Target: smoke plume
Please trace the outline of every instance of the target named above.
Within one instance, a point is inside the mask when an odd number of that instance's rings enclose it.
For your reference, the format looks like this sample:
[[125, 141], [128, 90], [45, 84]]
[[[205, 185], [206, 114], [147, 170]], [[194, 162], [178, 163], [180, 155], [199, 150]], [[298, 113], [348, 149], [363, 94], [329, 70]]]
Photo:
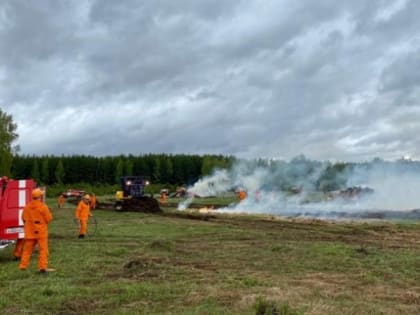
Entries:
[[[201, 179], [188, 189], [190, 196], [199, 196], [204, 197], [233, 195], [240, 190], [246, 190], [248, 197], [218, 211], [231, 212], [260, 213], [278, 215], [320, 217], [341, 217], [362, 216], [369, 213], [410, 211], [414, 209], [420, 208], [420, 162], [401, 160], [393, 162], [378, 160], [361, 164], [320, 162], [308, 160], [302, 156], [289, 162], [272, 160], [262, 161], [240, 161], [230, 169], [216, 169], [211, 175]], [[185, 209], [193, 201], [191, 197], [179, 207]]]

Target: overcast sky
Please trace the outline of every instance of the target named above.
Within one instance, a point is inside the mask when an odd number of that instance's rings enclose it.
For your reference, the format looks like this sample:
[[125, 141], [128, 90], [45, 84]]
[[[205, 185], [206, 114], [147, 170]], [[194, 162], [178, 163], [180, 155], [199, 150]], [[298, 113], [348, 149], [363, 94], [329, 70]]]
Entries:
[[247, 158], [264, 157], [289, 159], [301, 154], [311, 159], [341, 161], [365, 161], [376, 157], [391, 160], [407, 156], [420, 159], [420, 0], [320, 0], [245, 0], [241, 1], [209, 0], [128, 0], [122, 1], [42, 0], [38, 1], [2, 0], [0, 4], [0, 107], [13, 117], [18, 126], [20, 153], [40, 155], [85, 154], [100, 156], [104, 155], [162, 153], [173, 154], [221, 154]]

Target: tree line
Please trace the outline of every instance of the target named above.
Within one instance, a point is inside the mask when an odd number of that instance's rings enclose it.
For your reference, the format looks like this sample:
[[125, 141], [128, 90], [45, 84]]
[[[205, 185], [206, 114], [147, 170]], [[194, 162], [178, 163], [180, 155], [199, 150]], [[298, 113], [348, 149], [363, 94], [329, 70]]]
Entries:
[[39, 185], [58, 186], [60, 190], [64, 186], [91, 187], [119, 185], [120, 177], [127, 175], [139, 175], [147, 177], [155, 187], [150, 189], [155, 192], [164, 186], [172, 187], [177, 186], [191, 186], [200, 179], [213, 174], [214, 170], [219, 169], [227, 170], [231, 178], [239, 179], [238, 175], [243, 176], [252, 176], [262, 169], [267, 170], [261, 189], [288, 191], [295, 188], [300, 188], [306, 191], [328, 191], [346, 188], [349, 184], [348, 179], [357, 174], [358, 182], [368, 182], [369, 176], [374, 171], [384, 176], [414, 174], [420, 175], [420, 161], [400, 160], [389, 162], [378, 159], [362, 163], [340, 162], [335, 163], [318, 161], [307, 159], [303, 156], [299, 156], [289, 161], [264, 159], [243, 160], [230, 156], [217, 155], [155, 154], [146, 154], [137, 156], [131, 155], [110, 156], [102, 157], [80, 155], [66, 156], [44, 156], [14, 155], [11, 170], [11, 176], [15, 179], [33, 178]]
[[141, 175], [158, 184], [179, 185], [188, 185], [194, 183], [198, 178], [210, 174], [214, 167], [225, 168], [230, 167], [234, 161], [234, 157], [218, 155], [189, 155], [147, 154], [138, 156], [127, 155], [100, 157], [80, 155], [64, 156], [41, 156], [19, 155], [19, 145], [12, 145], [18, 139], [17, 124], [13, 122], [13, 117], [5, 112], [0, 107], [0, 176], [6, 176], [16, 179], [32, 178], [42, 185], [56, 185], [85, 183], [93, 185], [99, 183], [105, 185], [117, 185], [121, 176], [130, 175]]
[[118, 185], [120, 177], [127, 175], [138, 175], [147, 177], [152, 183], [160, 185], [182, 185], [189, 186], [193, 184], [199, 179], [211, 174], [214, 169], [231, 169], [240, 163], [247, 166], [242, 168], [242, 172], [249, 174], [260, 168], [268, 169], [270, 175], [264, 179], [266, 187], [284, 190], [300, 187], [321, 191], [327, 191], [345, 188], [350, 174], [357, 172], [359, 177], [366, 176], [373, 168], [380, 169], [383, 174], [391, 172], [402, 174], [407, 172], [420, 175], [420, 161], [414, 161], [403, 159], [392, 162], [388, 162], [378, 158], [368, 162], [362, 163], [340, 162], [334, 163], [309, 160], [303, 155], [297, 156], [288, 162], [268, 159], [240, 160], [233, 156], [213, 155], [160, 154], [126, 155], [100, 157], [83, 155], [61, 156], [49, 156], [19, 155], [19, 146], [13, 144], [18, 137], [17, 126], [13, 121], [13, 117], [0, 109], [0, 176], [6, 176], [16, 179], [32, 178], [39, 184], [51, 186], [58, 186], [78, 184], [97, 185]]
[[201, 177], [209, 175], [214, 168], [229, 168], [236, 159], [230, 156], [214, 155], [192, 155], [147, 154], [138, 156], [127, 155], [99, 157], [82, 155], [62, 156], [41, 156], [17, 155], [13, 157], [13, 163], [11, 167], [11, 176], [16, 179], [23, 178], [33, 178], [38, 183], [45, 185], [86, 183], [91, 184], [99, 183], [113, 185], [119, 183], [120, 177], [128, 175], [139, 175], [147, 177], [152, 183], [174, 185], [191, 185]]
[[10, 170], [14, 154], [19, 150], [18, 145], [14, 146], [13, 143], [18, 138], [17, 129], [17, 124], [13, 122], [13, 117], [5, 112], [0, 108], [0, 176], [10, 176]]

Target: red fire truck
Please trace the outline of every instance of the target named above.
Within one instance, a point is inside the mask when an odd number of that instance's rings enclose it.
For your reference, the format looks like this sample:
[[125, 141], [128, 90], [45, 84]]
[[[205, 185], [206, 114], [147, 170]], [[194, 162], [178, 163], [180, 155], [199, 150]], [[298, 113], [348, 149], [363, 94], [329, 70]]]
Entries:
[[21, 216], [24, 207], [31, 199], [31, 192], [37, 186], [33, 179], [19, 180], [8, 179], [8, 178], [4, 176], [0, 178], [0, 250], [13, 243], [18, 239], [24, 238], [24, 231]]

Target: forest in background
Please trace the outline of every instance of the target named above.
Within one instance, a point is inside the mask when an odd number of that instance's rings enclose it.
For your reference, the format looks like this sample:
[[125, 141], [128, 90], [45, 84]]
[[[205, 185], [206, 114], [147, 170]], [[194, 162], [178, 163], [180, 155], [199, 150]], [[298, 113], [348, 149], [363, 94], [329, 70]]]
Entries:
[[18, 155], [14, 156], [11, 171], [12, 178], [16, 179], [33, 178], [38, 184], [46, 186], [69, 186], [88, 187], [106, 187], [119, 185], [120, 176], [133, 175], [139, 175], [147, 177], [153, 185], [148, 189], [157, 192], [163, 187], [190, 186], [219, 169], [232, 170], [241, 165], [241, 171], [245, 174], [252, 174], [259, 168], [268, 170], [271, 175], [265, 183], [279, 190], [288, 190], [296, 186], [301, 186], [310, 177], [312, 189], [319, 191], [327, 191], [345, 188], [349, 176], [356, 168], [360, 174], [368, 173], [370, 169], [374, 168], [383, 170], [398, 169], [413, 173], [420, 173], [420, 162], [403, 159], [391, 162], [377, 159], [365, 163], [317, 161], [308, 159], [303, 155], [298, 156], [289, 161], [270, 159], [253, 159], [249, 160], [239, 159], [233, 156], [214, 155], [160, 154], [147, 154], [138, 156], [128, 155], [99, 157], [82, 155], [62, 156], [40, 156]]
[[[385, 177], [414, 175], [415, 187], [420, 176], [420, 161], [403, 158], [395, 161], [387, 161], [377, 158], [367, 162], [341, 162], [317, 161], [308, 159], [303, 155], [297, 156], [289, 161], [259, 158], [248, 160], [238, 158], [234, 156], [215, 155], [173, 154], [153, 154], [106, 156], [101, 157], [85, 155], [75, 155], [63, 156], [44, 155], [40, 156], [19, 154], [19, 146], [14, 144], [18, 137], [17, 126], [12, 117], [0, 108], [0, 176], [6, 176], [16, 179], [24, 179], [33, 178], [39, 185], [48, 186], [59, 193], [65, 188], [75, 186], [91, 191], [100, 189], [104, 192], [113, 190], [120, 183], [120, 177], [131, 175], [143, 176], [152, 181], [148, 192], [158, 192], [163, 187], [172, 189], [177, 186], [189, 186], [219, 170], [226, 170], [229, 177], [241, 179], [264, 173], [264, 177], [260, 183], [266, 187], [254, 187], [286, 191], [295, 188], [325, 192], [344, 188], [350, 184], [368, 182], [368, 177], [373, 169], [377, 175]], [[356, 174], [357, 180], [350, 183], [349, 178], [355, 178]]]
[[40, 185], [50, 186], [77, 185], [78, 187], [119, 185], [120, 177], [128, 175], [146, 176], [153, 184], [161, 186], [172, 186], [191, 185], [201, 177], [209, 175], [214, 168], [229, 168], [235, 161], [235, 157], [216, 155], [187, 155], [147, 154], [138, 156], [127, 155], [99, 157], [82, 155], [62, 156], [40, 156], [18, 155], [14, 156], [11, 171], [11, 177], [15, 179], [33, 178]]

